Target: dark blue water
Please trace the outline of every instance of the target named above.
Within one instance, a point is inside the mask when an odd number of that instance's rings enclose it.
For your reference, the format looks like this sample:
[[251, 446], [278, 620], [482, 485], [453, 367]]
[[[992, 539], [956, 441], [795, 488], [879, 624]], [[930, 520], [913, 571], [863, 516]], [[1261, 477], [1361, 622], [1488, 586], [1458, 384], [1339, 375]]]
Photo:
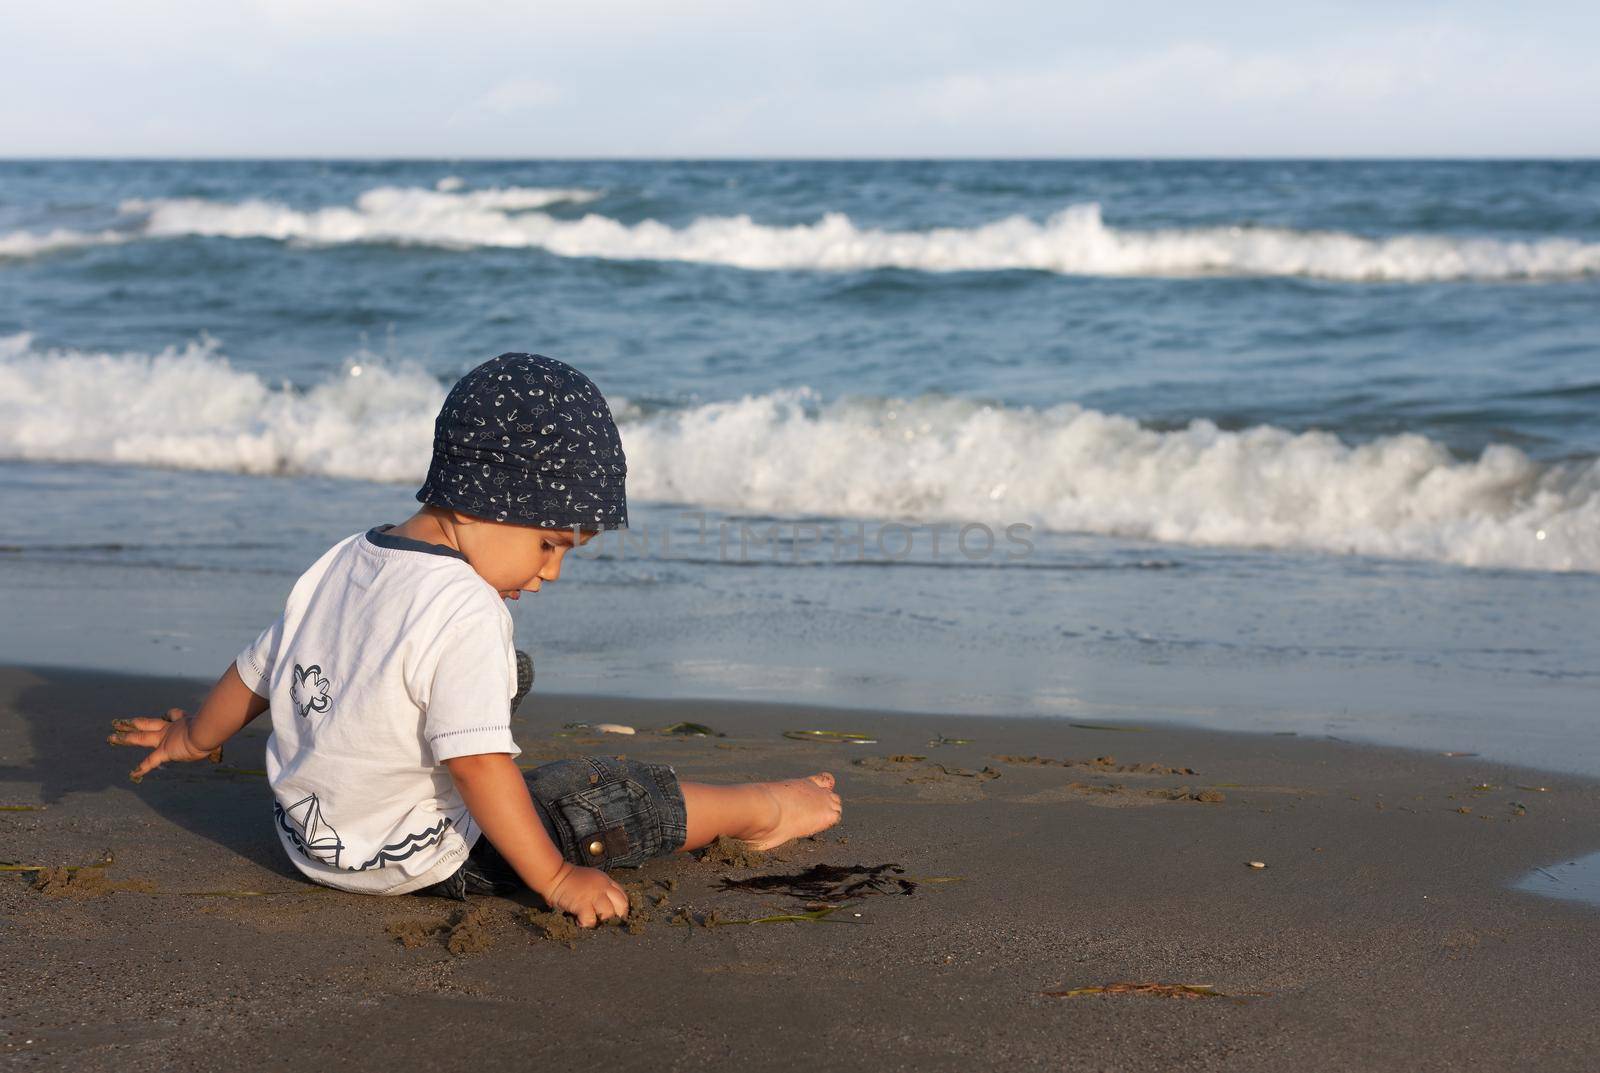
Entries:
[[[97, 652], [134, 633], [145, 646], [102, 661], [173, 668], [234, 643], [308, 558], [348, 530], [399, 517], [426, 461], [430, 420], [448, 381], [503, 350], [536, 350], [579, 364], [614, 398], [630, 458], [633, 511], [674, 549], [629, 557], [619, 545], [584, 567], [591, 587], [546, 602], [618, 609], [612, 638], [644, 662], [574, 644], [567, 687], [822, 697], [890, 704], [1052, 712], [1091, 702], [1187, 705], [1204, 679], [1216, 687], [1197, 719], [1246, 709], [1315, 719], [1354, 708], [1390, 725], [1404, 695], [1421, 727], [1359, 730], [1393, 740], [1434, 741], [1437, 726], [1493, 726], [1514, 696], [1551, 712], [1550, 741], [1570, 739], [1575, 712], [1595, 709], [1593, 621], [1600, 604], [1600, 167], [1597, 162], [18, 162], [0, 163], [0, 494], [24, 507], [0, 521], [7, 592], [56, 626], [8, 638], [26, 658], [94, 662], [62, 648], [98, 621]], [[904, 559], [868, 529], [863, 564], [827, 548], [794, 562], [795, 525], [876, 527], [892, 519], [916, 529]], [[962, 525], [1031, 527], [1023, 561], [948, 552]], [[780, 526], [778, 547], [733, 562], [709, 526]], [[179, 604], [195, 644], [163, 641], [188, 629], [142, 624]], [[664, 636], [650, 624], [675, 614], [698, 624], [695, 637]]]

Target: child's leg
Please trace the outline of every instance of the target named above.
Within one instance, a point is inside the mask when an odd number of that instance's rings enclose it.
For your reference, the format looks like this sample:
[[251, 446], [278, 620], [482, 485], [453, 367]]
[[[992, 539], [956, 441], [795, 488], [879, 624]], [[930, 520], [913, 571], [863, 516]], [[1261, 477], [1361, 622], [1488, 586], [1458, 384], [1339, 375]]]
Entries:
[[803, 778], [774, 782], [713, 785], [680, 781], [687, 817], [687, 835], [682, 850], [699, 849], [723, 835], [751, 843], [758, 849], [764, 849], [829, 828], [839, 821], [842, 807], [831, 774], [821, 773]]

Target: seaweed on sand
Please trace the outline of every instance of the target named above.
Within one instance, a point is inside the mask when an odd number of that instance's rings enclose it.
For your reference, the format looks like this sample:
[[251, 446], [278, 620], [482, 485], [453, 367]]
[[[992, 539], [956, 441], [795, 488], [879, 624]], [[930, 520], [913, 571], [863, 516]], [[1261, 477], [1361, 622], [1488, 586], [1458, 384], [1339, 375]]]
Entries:
[[809, 902], [834, 902], [866, 895], [913, 895], [917, 888], [917, 882], [902, 877], [905, 869], [897, 864], [888, 863], [874, 866], [859, 865], [845, 866], [818, 864], [797, 873], [761, 875], [742, 879], [723, 878], [720, 885], [721, 890], [782, 894]]
[[715, 730], [703, 724], [685, 721], [672, 724], [661, 729], [660, 733], [673, 736], [700, 737], [725, 737], [723, 733]]
[[1230, 997], [1208, 984], [1175, 984], [1119, 982], [1103, 985], [1095, 985], [1041, 992], [1044, 996], [1068, 998], [1102, 995], [1121, 995], [1125, 994], [1183, 999], [1195, 999], [1217, 997]]

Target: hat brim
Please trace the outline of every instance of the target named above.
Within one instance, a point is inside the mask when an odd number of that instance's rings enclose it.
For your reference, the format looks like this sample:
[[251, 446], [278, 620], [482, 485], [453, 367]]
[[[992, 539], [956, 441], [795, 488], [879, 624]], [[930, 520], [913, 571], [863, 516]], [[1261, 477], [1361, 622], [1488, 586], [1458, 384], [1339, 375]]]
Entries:
[[432, 472], [415, 496], [420, 502], [497, 522], [549, 529], [610, 530], [628, 528], [627, 506], [623, 480], [609, 479], [603, 482], [551, 481], [538, 488], [525, 491], [501, 490], [484, 486], [478, 481], [467, 482], [436, 479]]

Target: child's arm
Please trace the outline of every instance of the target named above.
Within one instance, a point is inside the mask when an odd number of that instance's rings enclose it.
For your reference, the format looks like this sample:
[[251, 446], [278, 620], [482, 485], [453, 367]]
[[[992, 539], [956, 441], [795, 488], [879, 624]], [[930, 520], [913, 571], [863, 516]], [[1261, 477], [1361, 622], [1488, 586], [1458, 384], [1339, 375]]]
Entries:
[[169, 761], [194, 761], [207, 758], [220, 762], [222, 744], [269, 707], [268, 700], [257, 695], [247, 687], [232, 664], [217, 682], [195, 716], [189, 717], [180, 709], [170, 709], [164, 717], [143, 717], [113, 720], [114, 732], [106, 739], [113, 744], [147, 748], [151, 750], [129, 776], [136, 784], [149, 772]]
[[450, 758], [443, 761], [471, 814], [493, 846], [525, 882], [554, 909], [572, 914], [582, 927], [589, 928], [606, 919], [627, 917], [628, 901], [622, 889], [599, 869], [576, 866], [564, 859], [538, 818], [524, 778], [509, 754], [487, 753]]

